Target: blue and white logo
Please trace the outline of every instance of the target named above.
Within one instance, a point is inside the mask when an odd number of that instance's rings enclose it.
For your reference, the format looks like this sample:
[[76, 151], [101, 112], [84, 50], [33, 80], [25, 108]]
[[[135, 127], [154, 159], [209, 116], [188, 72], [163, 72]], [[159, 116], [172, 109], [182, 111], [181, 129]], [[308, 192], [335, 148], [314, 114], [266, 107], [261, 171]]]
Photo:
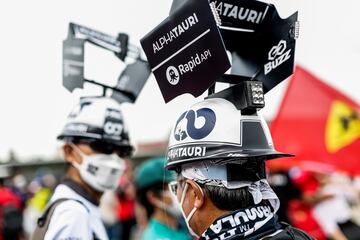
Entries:
[[74, 118], [78, 116], [82, 111], [85, 107], [89, 106], [93, 103], [90, 101], [81, 101], [80, 104], [75, 107], [69, 115], [68, 118]]
[[174, 138], [178, 141], [184, 140], [188, 137], [193, 138], [191, 139], [197, 140], [202, 139], [206, 137], [211, 133], [215, 126], [216, 121], [216, 117], [215, 113], [212, 109], [208, 108], [202, 108], [196, 111], [192, 110], [183, 113], [179, 118], [176, 123], [174, 131]]

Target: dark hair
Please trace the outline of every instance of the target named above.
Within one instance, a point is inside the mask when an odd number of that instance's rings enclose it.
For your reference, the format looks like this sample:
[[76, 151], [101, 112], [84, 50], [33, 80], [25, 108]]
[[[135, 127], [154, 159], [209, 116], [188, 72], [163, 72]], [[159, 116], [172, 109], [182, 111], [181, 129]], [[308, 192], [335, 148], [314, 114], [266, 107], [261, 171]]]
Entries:
[[147, 197], [147, 193], [148, 191], [152, 192], [155, 196], [159, 198], [161, 197], [161, 193], [165, 188], [164, 183], [162, 182], [158, 182], [153, 184], [152, 185], [142, 189], [137, 189], [136, 192], [136, 200], [145, 208], [147, 215], [147, 219], [150, 219], [154, 211], [154, 207], [149, 201]]
[[205, 193], [216, 207], [221, 210], [234, 211], [240, 209], [249, 207], [254, 205], [254, 202], [252, 196], [249, 191], [247, 187], [236, 189], [228, 189], [224, 187], [215, 186], [211, 185], [207, 185], [199, 184], [202, 189], [203, 189]]

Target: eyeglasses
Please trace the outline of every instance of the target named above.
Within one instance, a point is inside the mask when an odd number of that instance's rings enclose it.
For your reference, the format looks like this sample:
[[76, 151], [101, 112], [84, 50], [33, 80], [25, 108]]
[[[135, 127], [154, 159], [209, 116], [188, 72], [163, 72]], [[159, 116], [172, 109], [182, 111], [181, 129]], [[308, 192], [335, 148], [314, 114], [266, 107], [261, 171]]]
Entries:
[[178, 185], [177, 186], [178, 182], [176, 181], [172, 181], [168, 183], [168, 186], [171, 193], [176, 196], [177, 195], [177, 191]]
[[127, 149], [124, 147], [122, 148], [113, 144], [108, 143], [106, 142], [90, 140], [80, 140], [76, 141], [73, 141], [74, 144], [83, 143], [89, 145], [92, 150], [98, 153], [106, 154], [110, 154], [115, 153], [119, 156], [121, 157], [125, 157], [128, 156], [128, 149]]
[[97, 152], [105, 154], [108, 154], [117, 153], [118, 149], [115, 145], [106, 143], [105, 142], [95, 141], [93, 142], [89, 142], [89, 144], [90, 148]]
[[[178, 188], [179, 185], [183, 187], [185, 186], [185, 180], [187, 179], [180, 179], [176, 181], [172, 181], [168, 183], [168, 187], [170, 191], [170, 192], [176, 196], [177, 196], [177, 192]], [[184, 182], [184, 186], [183, 184]]]

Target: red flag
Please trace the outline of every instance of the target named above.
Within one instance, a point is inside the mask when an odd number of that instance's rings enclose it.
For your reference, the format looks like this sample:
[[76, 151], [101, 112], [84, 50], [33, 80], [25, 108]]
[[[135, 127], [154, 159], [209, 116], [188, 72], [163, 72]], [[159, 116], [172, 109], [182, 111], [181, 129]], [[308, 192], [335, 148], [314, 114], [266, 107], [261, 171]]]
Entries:
[[[297, 67], [294, 74], [291, 79], [286, 93], [283, 99], [278, 113], [271, 125], [271, 132], [276, 149], [283, 152], [297, 154], [294, 159], [287, 158], [283, 159], [277, 159], [269, 162], [269, 167], [286, 167], [304, 163], [308, 161], [322, 163], [317, 166], [330, 165], [339, 170], [346, 171], [353, 174], [360, 174], [360, 108], [358, 104], [349, 98], [320, 80], [316, 77], [300, 67]], [[313, 165], [315, 169], [317, 165]]]

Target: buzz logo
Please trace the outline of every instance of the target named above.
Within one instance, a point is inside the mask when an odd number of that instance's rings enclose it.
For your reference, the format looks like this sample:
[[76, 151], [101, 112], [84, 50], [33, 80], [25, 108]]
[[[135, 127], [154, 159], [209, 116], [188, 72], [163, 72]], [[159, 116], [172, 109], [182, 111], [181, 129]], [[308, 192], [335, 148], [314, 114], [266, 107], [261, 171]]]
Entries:
[[105, 114], [105, 120], [103, 128], [105, 134], [112, 137], [114, 136], [117, 137], [121, 135], [124, 130], [123, 122], [122, 120], [122, 116], [121, 112], [116, 109], [108, 108], [107, 107]]
[[278, 45], [272, 47], [269, 52], [268, 55], [268, 60], [270, 60], [269, 62], [264, 65], [264, 74], [266, 75], [279, 66], [285, 62], [289, 59], [290, 59], [291, 55], [290, 56], [291, 49], [290, 49], [286, 51], [287, 46], [285, 40], [280, 40], [280, 41], [278, 44]]
[[104, 130], [105, 134], [110, 135], [114, 135], [116, 136], [121, 135], [121, 134], [123, 130], [123, 125], [120, 123], [108, 121], [104, 125]]
[[168, 81], [171, 85], [177, 85], [180, 79], [180, 76], [178, 70], [173, 66], [169, 66], [166, 71], [166, 77]]
[[181, 141], [187, 138], [188, 136], [193, 139], [197, 140], [202, 139], [208, 136], [213, 130], [215, 126], [216, 121], [216, 117], [215, 113], [212, 109], [208, 108], [203, 108], [196, 111], [192, 110], [183, 113], [179, 118], [176, 123], [174, 131], [174, 137], [177, 141]]

